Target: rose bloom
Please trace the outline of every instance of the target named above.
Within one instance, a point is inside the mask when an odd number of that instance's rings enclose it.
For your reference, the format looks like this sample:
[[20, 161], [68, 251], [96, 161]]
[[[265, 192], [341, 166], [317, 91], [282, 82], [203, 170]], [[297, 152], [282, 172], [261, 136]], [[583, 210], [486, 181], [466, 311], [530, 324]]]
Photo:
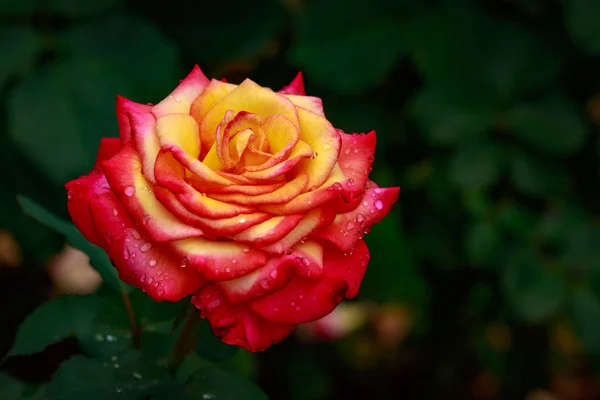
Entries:
[[380, 188], [368, 179], [375, 147], [375, 133], [347, 134], [334, 128], [325, 117], [321, 99], [305, 96], [301, 73], [289, 85], [278, 92], [260, 86], [248, 79], [238, 85], [207, 79], [197, 65], [169, 96], [154, 106], [141, 104], [117, 96], [117, 110], [120, 138], [106, 138], [101, 141], [95, 167], [89, 174], [67, 183], [69, 212], [74, 222], [87, 239], [105, 249], [123, 281], [140, 288], [155, 300], [177, 301], [191, 294], [193, 303], [209, 321], [215, 334], [228, 344], [241, 346], [251, 351], [261, 351], [289, 335], [295, 325], [319, 319], [332, 311], [345, 298], [355, 297], [370, 258], [368, 248], [362, 238], [366, 230], [385, 216], [398, 196], [399, 188]]

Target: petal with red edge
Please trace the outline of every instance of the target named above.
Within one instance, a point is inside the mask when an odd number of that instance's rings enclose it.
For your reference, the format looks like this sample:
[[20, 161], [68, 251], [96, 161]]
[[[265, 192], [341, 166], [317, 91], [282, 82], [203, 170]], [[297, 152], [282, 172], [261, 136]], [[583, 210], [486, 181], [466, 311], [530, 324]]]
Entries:
[[284, 94], [304, 96], [306, 94], [304, 86], [304, 82], [302, 72], [299, 72], [296, 76], [291, 83], [279, 90], [278, 93]]
[[74, 223], [87, 240], [100, 246], [101, 240], [96, 233], [89, 210], [89, 203], [92, 196], [110, 192], [110, 188], [104, 175], [97, 171], [92, 171], [89, 175], [83, 176], [69, 182], [65, 185], [68, 193], [68, 201], [67, 205], [69, 213]]
[[359, 205], [352, 211], [337, 215], [333, 223], [317, 234], [317, 236], [330, 241], [343, 251], [349, 251], [359, 239], [363, 238], [365, 229], [378, 222], [390, 212], [392, 206], [398, 199], [399, 187], [389, 188], [371, 188], [366, 191]]
[[239, 243], [224, 241], [213, 241], [202, 238], [193, 238], [171, 242], [170, 245], [175, 253], [180, 255], [185, 264], [201, 272], [207, 279], [215, 281], [222, 280], [230, 280], [247, 274], [257, 269], [266, 263], [268, 258], [267, 253]]
[[300, 220], [304, 217], [304, 214], [295, 214], [291, 215], [273, 217], [242, 232], [232, 237], [234, 240], [244, 243], [250, 243], [260, 247], [274, 243], [280, 240], [295, 228]]
[[208, 79], [201, 70], [197, 64], [188, 75], [169, 96], [152, 108], [152, 113], [158, 118], [168, 114], [175, 113], [189, 114], [191, 106], [196, 99], [203, 91], [209, 83]]
[[300, 278], [292, 279], [284, 288], [250, 303], [251, 309], [266, 319], [280, 323], [299, 324], [319, 319], [334, 310], [344, 297], [351, 298], [356, 295], [367, 266], [369, 258], [368, 249], [364, 241], [359, 241], [352, 254], [345, 254], [333, 247], [327, 247], [324, 251], [324, 274], [321, 279], [315, 280]]
[[253, 196], [249, 196], [241, 194], [210, 194], [210, 198], [228, 203], [231, 202], [247, 206], [267, 204], [280, 204], [288, 202], [304, 191], [307, 186], [308, 179], [305, 174], [301, 174], [286, 184], [270, 193]]
[[292, 103], [298, 107], [301, 107], [310, 111], [316, 114], [325, 117], [322, 100], [319, 98], [311, 96], [304, 96], [288, 95], [284, 96], [289, 99]]
[[319, 153], [314, 158], [302, 160], [296, 168], [309, 176], [309, 187], [318, 187], [326, 181], [337, 161], [341, 145], [340, 133], [323, 117], [302, 108], [298, 108], [298, 115], [300, 123], [300, 139], [310, 145], [315, 153]]
[[254, 166], [248, 166], [244, 169], [248, 171], [259, 171], [273, 166], [285, 159], [295, 148], [299, 140], [300, 133], [297, 127], [285, 117], [278, 115], [274, 115], [264, 120], [262, 127], [270, 146], [270, 150], [273, 154], [265, 163]]
[[119, 196], [119, 200], [123, 203], [129, 214], [138, 226], [154, 241], [169, 241], [201, 235], [202, 231], [184, 224], [167, 211], [164, 207], [155, 197], [152, 184], [142, 175], [139, 157], [133, 148], [127, 146], [111, 159], [101, 163], [108, 182], [115, 193]]
[[371, 165], [374, 159], [374, 155], [376, 143], [376, 135], [374, 130], [365, 135], [341, 133], [341, 140], [342, 145], [338, 160], [338, 164], [347, 178], [352, 180], [355, 185], [361, 188], [364, 188], [371, 170]]
[[194, 174], [196, 179], [207, 182], [211, 184], [227, 186], [234, 184], [234, 182], [211, 169], [196, 158], [191, 156], [180, 148], [174, 145], [170, 145], [163, 148], [161, 152], [169, 152], [173, 154], [173, 156], [179, 163], [193, 174]]
[[112, 193], [106, 193], [91, 199], [90, 204], [90, 210], [92, 214], [96, 230], [103, 239], [107, 253], [118, 271], [121, 279], [128, 283], [141, 288], [145, 291], [155, 300], [179, 301], [184, 297], [196, 291], [203, 285], [204, 281], [200, 274], [195, 271], [183, 269], [169, 253], [164, 244], [151, 244], [138, 232], [134, 223], [129, 219], [125, 210]]
[[332, 222], [335, 217], [335, 213], [324, 209], [315, 209], [306, 214], [288, 234], [278, 241], [263, 248], [269, 252], [281, 254], [300, 242], [312, 233], [318, 231]]
[[100, 164], [102, 160], [103, 161], [111, 158], [118, 153], [121, 146], [120, 138], [102, 138], [100, 142], [99, 148], [97, 154], [95, 166], [96, 170], [101, 168]]
[[159, 118], [156, 122], [156, 132], [158, 136], [160, 144], [163, 147], [170, 145], [174, 145], [186, 152], [191, 157], [198, 158], [200, 151], [200, 142], [199, 129], [197, 123], [190, 115], [178, 114], [169, 114]]
[[247, 78], [245, 81], [232, 91], [218, 103], [205, 115], [200, 124], [201, 137], [203, 148], [206, 144], [208, 149], [214, 141], [217, 127], [228, 110], [233, 110], [237, 112], [243, 111], [260, 115], [265, 118], [276, 114], [284, 116], [297, 126], [300, 126], [298, 120], [298, 114], [294, 105], [286, 98], [258, 85]]
[[[313, 157], [313, 151], [311, 147], [303, 141], [299, 141], [293, 150], [288, 159], [272, 166], [268, 168], [253, 171], [251, 170], [244, 171], [240, 176], [251, 179], [257, 180], [257, 181], [276, 178], [292, 170], [302, 159]], [[268, 164], [267, 161], [258, 168]]]
[[123, 146], [131, 139], [131, 126], [129, 118], [129, 113], [149, 113], [152, 108], [151, 106], [137, 103], [118, 95], [117, 94], [116, 103], [116, 110], [121, 142]]
[[136, 149], [141, 159], [144, 176], [153, 183], [155, 182], [154, 171], [154, 165], [156, 157], [160, 149], [160, 143], [155, 128], [156, 121], [154, 116], [149, 112], [140, 113], [130, 112], [129, 116], [132, 132], [133, 141]]

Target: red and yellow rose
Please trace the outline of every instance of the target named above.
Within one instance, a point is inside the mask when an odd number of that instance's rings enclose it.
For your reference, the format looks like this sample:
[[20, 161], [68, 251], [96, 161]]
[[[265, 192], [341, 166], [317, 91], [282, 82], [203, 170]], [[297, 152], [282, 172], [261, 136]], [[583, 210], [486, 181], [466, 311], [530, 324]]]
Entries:
[[118, 96], [116, 107], [121, 138], [105, 138], [101, 142], [95, 167], [89, 174], [67, 183], [69, 211], [75, 223], [88, 240], [105, 249], [123, 281], [141, 288], [155, 300], [177, 301], [192, 294], [192, 302], [210, 322], [214, 332], [227, 343], [259, 351], [286, 337], [295, 325], [318, 319], [331, 312], [342, 300], [356, 296], [369, 259], [369, 252], [362, 238], [365, 230], [385, 216], [398, 196], [399, 188], [380, 188], [368, 179], [375, 147], [375, 133], [347, 134], [334, 128], [325, 117], [320, 98], [305, 96], [301, 74], [288, 86], [276, 93], [247, 79], [239, 85], [209, 79], [196, 67], [169, 96], [155, 106], [139, 104]]

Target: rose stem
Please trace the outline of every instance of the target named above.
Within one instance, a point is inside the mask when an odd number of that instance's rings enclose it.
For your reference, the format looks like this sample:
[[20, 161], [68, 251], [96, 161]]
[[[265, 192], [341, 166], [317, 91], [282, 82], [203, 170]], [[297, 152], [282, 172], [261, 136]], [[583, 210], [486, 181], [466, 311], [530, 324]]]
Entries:
[[193, 308], [188, 315], [182, 328], [179, 333], [168, 360], [167, 363], [168, 368], [172, 370], [179, 366], [186, 356], [194, 347], [198, 339], [198, 332], [195, 328], [199, 318], [199, 312]]
[[136, 319], [130, 298], [128, 292], [123, 288], [121, 291], [123, 297], [123, 301], [127, 312], [130, 324], [130, 327], [132, 335], [132, 342], [135, 348], [138, 349], [140, 348], [141, 342], [140, 344], [141, 334], [140, 329]]

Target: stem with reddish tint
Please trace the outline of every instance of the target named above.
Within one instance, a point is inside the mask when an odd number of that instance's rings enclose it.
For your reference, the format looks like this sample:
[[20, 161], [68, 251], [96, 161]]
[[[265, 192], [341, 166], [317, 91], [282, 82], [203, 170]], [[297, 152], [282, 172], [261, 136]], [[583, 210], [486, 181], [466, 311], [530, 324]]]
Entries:
[[197, 310], [193, 309], [188, 315], [182, 328], [179, 333], [175, 344], [167, 362], [167, 366], [171, 369], [178, 367], [185, 358], [195, 347], [198, 339], [198, 330], [196, 329], [197, 323], [200, 319], [200, 314]]
[[132, 334], [132, 341], [135, 348], [139, 349], [141, 345], [141, 331], [136, 319], [130, 298], [128, 293], [126, 290], [122, 290], [123, 301], [128, 315], [130, 325], [130, 329]]

